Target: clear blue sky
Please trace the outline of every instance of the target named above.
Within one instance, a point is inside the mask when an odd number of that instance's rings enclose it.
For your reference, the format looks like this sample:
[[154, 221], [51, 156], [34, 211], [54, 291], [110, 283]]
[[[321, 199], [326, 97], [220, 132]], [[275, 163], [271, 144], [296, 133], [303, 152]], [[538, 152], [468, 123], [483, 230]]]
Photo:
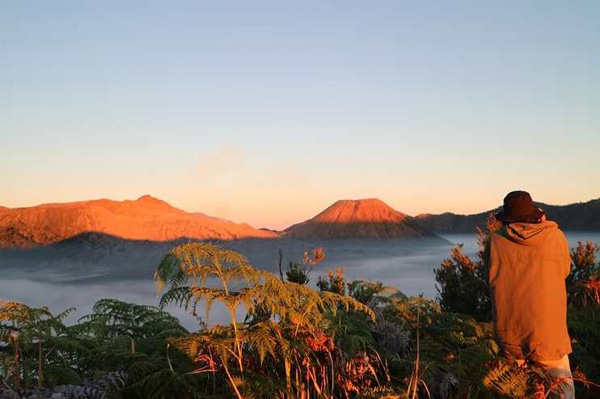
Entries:
[[528, 189], [536, 199], [555, 204], [600, 198], [600, 1], [266, 1], [0, 1], [0, 205], [11, 207], [103, 197], [126, 199], [149, 193], [190, 211], [199, 211], [261, 226], [279, 227], [308, 217], [339, 198], [378, 197], [408, 214], [445, 211], [474, 212], [497, 206], [506, 192], [515, 188]]

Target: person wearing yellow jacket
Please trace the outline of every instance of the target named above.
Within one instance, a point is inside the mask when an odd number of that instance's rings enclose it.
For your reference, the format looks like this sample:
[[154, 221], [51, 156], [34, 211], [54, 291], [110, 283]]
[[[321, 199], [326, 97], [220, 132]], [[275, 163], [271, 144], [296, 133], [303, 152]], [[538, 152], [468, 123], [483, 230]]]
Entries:
[[560, 387], [554, 393], [557, 398], [572, 399], [576, 396], [568, 356], [572, 351], [567, 325], [567, 297], [565, 280], [570, 271], [570, 261], [568, 240], [555, 222], [546, 220], [545, 212], [535, 205], [529, 193], [522, 191], [513, 191], [504, 198], [503, 209], [495, 216], [504, 226], [491, 235], [486, 247], [485, 256], [493, 308], [494, 329], [498, 342], [506, 355], [521, 364], [527, 360], [545, 368], [550, 374], [561, 381]]

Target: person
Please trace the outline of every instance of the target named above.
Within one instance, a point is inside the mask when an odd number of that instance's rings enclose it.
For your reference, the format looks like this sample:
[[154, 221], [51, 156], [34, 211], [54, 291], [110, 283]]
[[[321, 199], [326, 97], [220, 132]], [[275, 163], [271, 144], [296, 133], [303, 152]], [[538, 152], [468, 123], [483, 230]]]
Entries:
[[527, 361], [542, 367], [561, 383], [552, 394], [563, 399], [574, 399], [575, 395], [568, 355], [572, 352], [571, 343], [567, 328], [567, 308], [566, 279], [570, 271], [570, 261], [568, 241], [556, 222], [546, 220], [545, 212], [535, 205], [529, 193], [522, 191], [514, 191], [505, 196], [502, 210], [496, 214], [496, 219], [502, 222], [503, 226], [489, 237], [485, 250], [485, 256], [492, 303], [494, 330], [500, 346], [508, 358], [516, 360], [520, 365]]

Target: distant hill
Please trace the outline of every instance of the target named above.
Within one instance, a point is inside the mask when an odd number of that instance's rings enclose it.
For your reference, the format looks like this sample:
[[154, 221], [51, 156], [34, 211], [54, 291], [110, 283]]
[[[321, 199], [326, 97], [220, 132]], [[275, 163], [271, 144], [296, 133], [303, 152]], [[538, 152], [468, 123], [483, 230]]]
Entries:
[[[562, 229], [568, 231], [600, 231], [600, 198], [583, 203], [576, 203], [562, 206], [537, 203], [538, 206], [544, 209], [549, 219], [557, 222]], [[485, 226], [485, 222], [489, 214], [498, 212], [501, 207], [484, 212], [470, 215], [463, 215], [451, 213], [445, 213], [437, 215], [426, 214], [417, 216], [413, 218], [414, 223], [423, 228], [439, 234], [466, 233], [473, 233], [477, 227]]]
[[115, 201], [106, 199], [58, 204], [48, 204], [23, 208], [10, 208], [0, 207], [0, 247], [28, 247], [58, 242], [86, 232], [98, 232], [125, 239], [163, 241], [174, 240], [180, 238], [230, 240], [244, 238], [272, 238], [278, 236], [271, 232], [256, 229], [246, 224], [239, 224], [198, 213], [189, 213], [176, 208], [161, 200], [145, 195], [136, 200]]
[[417, 238], [438, 237], [426, 229], [416, 224], [406, 215], [395, 210], [379, 199], [364, 199], [360, 200], [339, 200], [313, 218], [288, 228], [283, 232], [285, 236], [304, 239], [370, 239], [383, 240], [409, 238]]

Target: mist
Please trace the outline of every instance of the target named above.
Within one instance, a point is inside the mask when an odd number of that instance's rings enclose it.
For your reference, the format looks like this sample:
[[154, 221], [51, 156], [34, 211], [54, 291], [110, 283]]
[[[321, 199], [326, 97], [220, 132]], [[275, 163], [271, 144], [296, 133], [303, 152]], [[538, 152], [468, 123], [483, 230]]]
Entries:
[[[103, 298], [112, 298], [140, 304], [158, 305], [160, 297], [152, 278], [155, 267], [173, 244], [165, 243], [154, 244], [124, 243], [116, 246], [50, 247], [31, 250], [0, 251], [0, 267], [3, 277], [0, 281], [0, 299], [23, 302], [31, 306], [48, 306], [52, 312], [57, 313], [71, 307], [77, 308], [67, 319], [67, 323], [74, 323], [82, 316], [90, 313], [95, 302]], [[279, 248], [283, 252], [282, 267], [285, 273], [289, 261], [300, 261], [305, 250], [319, 246], [325, 247], [326, 259], [311, 270], [309, 285], [314, 286], [318, 278], [339, 267], [344, 268], [347, 281], [358, 280], [382, 281], [384, 285], [396, 287], [409, 296], [423, 295], [429, 298], [435, 298], [437, 294], [434, 277], [434, 271], [444, 259], [448, 258], [453, 244], [464, 244], [464, 253], [475, 257], [478, 248], [475, 235], [446, 235], [443, 240], [425, 240], [409, 242], [380, 242], [354, 241], [307, 242], [292, 240], [245, 240], [223, 244], [247, 256], [252, 264], [274, 273], [279, 274]], [[184, 310], [170, 305], [167, 310], [179, 319], [186, 328], [193, 330], [198, 329], [199, 321]], [[207, 324], [221, 324], [229, 322], [224, 308], [215, 303], [210, 319], [206, 320], [203, 307], [199, 308], [198, 314]], [[571, 247], [577, 246], [577, 241], [589, 240], [600, 243], [600, 233], [568, 233]], [[243, 319], [243, 309], [237, 317]]]

